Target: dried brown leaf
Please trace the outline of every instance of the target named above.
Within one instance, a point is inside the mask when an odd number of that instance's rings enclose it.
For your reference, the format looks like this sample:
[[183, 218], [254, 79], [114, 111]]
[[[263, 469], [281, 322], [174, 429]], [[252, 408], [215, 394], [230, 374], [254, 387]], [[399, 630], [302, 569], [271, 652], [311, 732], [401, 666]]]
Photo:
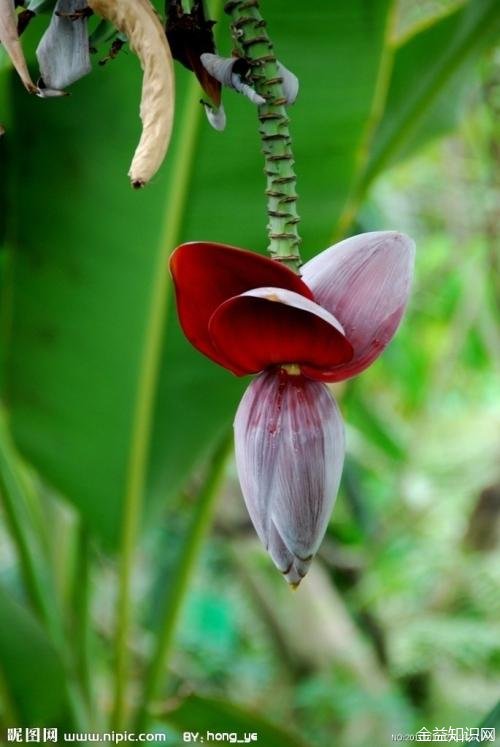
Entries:
[[114, 24], [116, 28], [127, 36], [131, 48], [138, 56], [144, 73], [140, 111], [143, 128], [141, 138], [133, 157], [129, 172], [129, 176], [134, 187], [141, 187], [152, 178], [160, 166], [165, 156], [171, 136], [174, 107], [174, 80], [172, 56], [162, 25], [155, 11], [148, 0], [89, 0], [89, 5], [98, 15]]
[[13, 0], [0, 0], [0, 41], [4, 47], [14, 66], [26, 89], [31, 93], [37, 93], [38, 89], [32, 80], [29, 72], [19, 38], [17, 26], [17, 17], [15, 12]]

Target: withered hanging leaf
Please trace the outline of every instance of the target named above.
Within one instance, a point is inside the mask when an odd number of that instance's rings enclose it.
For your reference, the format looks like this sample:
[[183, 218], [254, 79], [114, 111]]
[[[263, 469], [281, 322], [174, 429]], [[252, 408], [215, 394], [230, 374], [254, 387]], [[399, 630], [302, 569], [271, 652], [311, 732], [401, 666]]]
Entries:
[[39, 63], [41, 77], [45, 88], [60, 91], [70, 84], [83, 77], [91, 71], [87, 18], [83, 15], [72, 20], [70, 16], [88, 6], [86, 0], [58, 0], [55, 7], [50, 23], [37, 47], [36, 54]]
[[3, 45], [14, 66], [26, 89], [31, 93], [38, 93], [38, 88], [33, 82], [29, 73], [24, 55], [19, 39], [17, 25], [17, 17], [15, 12], [13, 0], [0, 0], [0, 41]]
[[112, 22], [116, 28], [127, 36], [131, 49], [137, 54], [144, 72], [140, 113], [143, 125], [143, 131], [129, 170], [129, 175], [133, 186], [139, 188], [148, 182], [160, 167], [168, 147], [172, 130], [174, 106], [174, 81], [172, 57], [165, 34], [159, 19], [148, 0], [89, 0], [89, 4], [96, 14]]
[[206, 69], [203, 65], [200, 58], [203, 53], [215, 53], [215, 46], [213, 31], [214, 21], [206, 19], [202, 0], [195, 2], [190, 13], [184, 11], [181, 0], [169, 0], [167, 4], [167, 13], [166, 34], [174, 58], [195, 74], [202, 88], [216, 108], [221, 104], [221, 84]]

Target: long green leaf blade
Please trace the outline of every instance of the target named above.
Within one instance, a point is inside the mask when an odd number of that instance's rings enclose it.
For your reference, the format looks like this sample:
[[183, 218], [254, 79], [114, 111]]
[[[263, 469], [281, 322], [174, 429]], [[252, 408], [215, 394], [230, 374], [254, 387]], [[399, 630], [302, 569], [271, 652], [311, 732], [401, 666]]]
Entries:
[[447, 98], [449, 109], [454, 111], [457, 89], [463, 81], [464, 73], [474, 61], [478, 54], [494, 37], [495, 29], [499, 29], [500, 9], [495, 0], [474, 0], [413, 37], [396, 50], [392, 75], [383, 117], [374, 138], [371, 154], [363, 180], [365, 190], [382, 169], [408, 147], [413, 138], [418, 138], [419, 130], [429, 125], [426, 119], [430, 113], [438, 111], [444, 105], [440, 96]]
[[0, 587], [0, 675], [19, 716], [23, 721], [11, 726], [48, 725], [55, 725], [62, 722], [67, 708], [65, 678], [63, 666], [55, 650], [36, 621], [4, 588]]

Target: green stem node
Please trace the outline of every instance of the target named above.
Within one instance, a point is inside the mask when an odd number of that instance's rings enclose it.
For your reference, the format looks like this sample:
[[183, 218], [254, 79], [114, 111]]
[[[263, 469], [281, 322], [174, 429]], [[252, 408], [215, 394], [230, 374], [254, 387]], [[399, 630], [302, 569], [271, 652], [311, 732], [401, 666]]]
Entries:
[[231, 29], [238, 53], [247, 61], [251, 69], [251, 80], [257, 93], [266, 99], [266, 103], [260, 106], [258, 115], [260, 123], [259, 132], [262, 140], [265, 163], [269, 247], [268, 251], [271, 257], [298, 273], [301, 263], [299, 250], [300, 240], [298, 232], [299, 217], [297, 211], [296, 179], [287, 112], [285, 107], [286, 101], [273, 47], [266, 30], [266, 23], [260, 14], [258, 0], [229, 0], [225, 6], [225, 12], [232, 18]]

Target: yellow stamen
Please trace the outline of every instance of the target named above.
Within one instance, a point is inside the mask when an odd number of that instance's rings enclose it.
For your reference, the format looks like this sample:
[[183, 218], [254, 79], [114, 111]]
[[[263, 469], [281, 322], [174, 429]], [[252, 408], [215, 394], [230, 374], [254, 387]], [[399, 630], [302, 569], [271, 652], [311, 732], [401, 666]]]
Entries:
[[289, 375], [294, 376], [298, 376], [301, 374], [301, 370], [299, 365], [297, 364], [285, 364], [281, 366], [282, 370], [286, 372]]

